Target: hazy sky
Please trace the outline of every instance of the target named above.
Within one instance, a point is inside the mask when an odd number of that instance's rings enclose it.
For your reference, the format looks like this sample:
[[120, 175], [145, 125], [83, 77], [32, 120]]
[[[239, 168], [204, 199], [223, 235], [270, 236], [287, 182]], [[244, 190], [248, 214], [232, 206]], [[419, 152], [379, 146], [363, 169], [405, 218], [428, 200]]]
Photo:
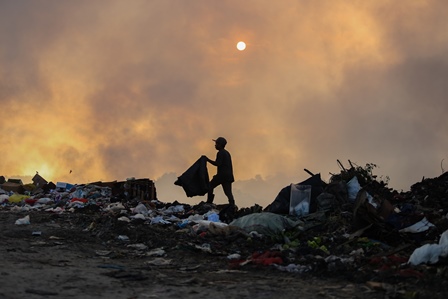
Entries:
[[[247, 206], [257, 203], [265, 206], [273, 201], [279, 190], [290, 183], [296, 183], [310, 177], [303, 169], [322, 174], [323, 180], [328, 180], [331, 173], [340, 173], [337, 158], [348, 167], [348, 159], [362, 166], [369, 162], [377, 165], [376, 174], [390, 177], [389, 187], [406, 190], [424, 177], [437, 177], [448, 167], [448, 140], [446, 136], [448, 125], [448, 5], [445, 0], [371, 1], [213, 0], [0, 0], [0, 174], [8, 177], [33, 176], [37, 170], [46, 180], [76, 183], [118, 180], [134, 177], [156, 179], [159, 198], [164, 201], [198, 202], [204, 198], [187, 198], [180, 187], [172, 184], [202, 153], [214, 159], [216, 153], [212, 139], [222, 135], [228, 139], [228, 149], [233, 157], [236, 182], [234, 187], [237, 204]], [[239, 52], [235, 46], [239, 40], [246, 41], [247, 49]], [[218, 192], [216, 203], [226, 203], [225, 197]], [[210, 165], [209, 171], [212, 176], [217, 169]]]

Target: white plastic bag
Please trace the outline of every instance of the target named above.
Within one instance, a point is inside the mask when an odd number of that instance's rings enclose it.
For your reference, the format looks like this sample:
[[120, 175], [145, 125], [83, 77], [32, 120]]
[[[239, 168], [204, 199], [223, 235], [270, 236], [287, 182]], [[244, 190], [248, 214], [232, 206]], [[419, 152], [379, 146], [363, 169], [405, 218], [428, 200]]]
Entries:
[[446, 257], [448, 254], [448, 230], [442, 234], [438, 244], [426, 244], [414, 250], [407, 263], [414, 265], [418, 265], [424, 263], [428, 263], [433, 264], [437, 263], [440, 257]]
[[354, 176], [347, 184], [348, 196], [348, 200], [353, 204], [356, 199], [357, 195], [361, 188], [361, 187], [356, 176]]
[[416, 223], [408, 227], [404, 228], [398, 231], [400, 232], [419, 233], [427, 230], [434, 225], [428, 221], [426, 217], [423, 218], [423, 219]]
[[15, 224], [18, 225], [29, 225], [30, 223], [30, 216], [28, 215], [15, 221]]

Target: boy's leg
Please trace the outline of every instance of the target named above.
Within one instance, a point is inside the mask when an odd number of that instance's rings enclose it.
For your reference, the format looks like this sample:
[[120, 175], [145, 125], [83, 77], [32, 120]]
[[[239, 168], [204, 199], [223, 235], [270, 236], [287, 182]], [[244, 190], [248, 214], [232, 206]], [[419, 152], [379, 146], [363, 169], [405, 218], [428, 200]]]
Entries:
[[235, 205], [235, 201], [232, 192], [232, 183], [228, 182], [224, 183], [222, 183], [222, 187], [224, 192], [228, 199], [230, 205]]
[[215, 177], [213, 177], [209, 184], [209, 190], [207, 196], [207, 203], [213, 203], [213, 202], [215, 195], [213, 194], [214, 188], [218, 186], [219, 184], [219, 183]]

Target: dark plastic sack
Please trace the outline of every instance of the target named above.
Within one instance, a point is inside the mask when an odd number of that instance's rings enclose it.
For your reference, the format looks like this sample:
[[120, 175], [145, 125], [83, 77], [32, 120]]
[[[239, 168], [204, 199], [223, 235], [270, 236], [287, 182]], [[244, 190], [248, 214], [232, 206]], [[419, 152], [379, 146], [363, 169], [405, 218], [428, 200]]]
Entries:
[[175, 181], [174, 184], [182, 187], [188, 197], [198, 196], [202, 196], [206, 194], [209, 190], [209, 177], [207, 167], [206, 165], [207, 161], [206, 157], [202, 156]]

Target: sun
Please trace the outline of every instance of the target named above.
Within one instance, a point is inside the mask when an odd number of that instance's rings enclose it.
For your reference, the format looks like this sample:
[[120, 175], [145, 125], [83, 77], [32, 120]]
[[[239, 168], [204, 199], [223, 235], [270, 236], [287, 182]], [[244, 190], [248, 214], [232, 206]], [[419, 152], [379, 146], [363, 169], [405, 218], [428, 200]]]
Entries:
[[236, 46], [239, 51], [241, 51], [245, 50], [246, 46], [246, 43], [242, 41], [239, 41]]

